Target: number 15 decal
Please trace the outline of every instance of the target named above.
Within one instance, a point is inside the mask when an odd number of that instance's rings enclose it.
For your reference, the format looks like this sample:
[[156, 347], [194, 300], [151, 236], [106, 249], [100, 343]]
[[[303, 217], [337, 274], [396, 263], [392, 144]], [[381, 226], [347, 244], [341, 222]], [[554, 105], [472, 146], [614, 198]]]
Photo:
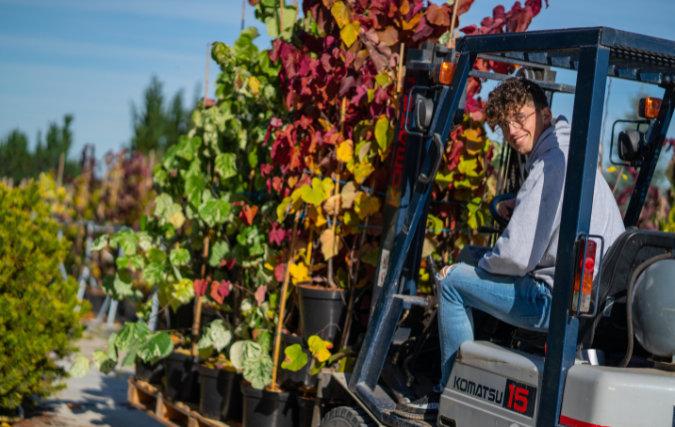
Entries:
[[533, 416], [536, 403], [537, 388], [511, 380], [507, 380], [506, 386], [504, 394], [503, 407], [517, 413], [531, 417]]

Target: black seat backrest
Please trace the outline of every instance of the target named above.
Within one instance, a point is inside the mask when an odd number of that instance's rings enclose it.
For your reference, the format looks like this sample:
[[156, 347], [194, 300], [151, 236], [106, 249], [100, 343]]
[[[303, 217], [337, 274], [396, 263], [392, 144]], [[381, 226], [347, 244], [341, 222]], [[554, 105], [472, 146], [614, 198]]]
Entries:
[[[672, 251], [675, 244], [675, 233], [668, 233], [659, 231], [635, 229], [630, 229], [622, 233], [612, 245], [603, 259], [598, 302], [599, 306], [595, 319], [587, 318], [580, 318], [579, 343], [583, 344], [583, 348], [598, 348], [593, 343], [596, 331], [601, 323], [606, 323], [602, 329], [606, 335], [614, 329], [623, 336], [625, 335], [625, 312], [626, 290], [631, 276], [635, 268], [644, 261], [655, 256]], [[593, 295], [591, 308], [595, 307], [596, 301]]]

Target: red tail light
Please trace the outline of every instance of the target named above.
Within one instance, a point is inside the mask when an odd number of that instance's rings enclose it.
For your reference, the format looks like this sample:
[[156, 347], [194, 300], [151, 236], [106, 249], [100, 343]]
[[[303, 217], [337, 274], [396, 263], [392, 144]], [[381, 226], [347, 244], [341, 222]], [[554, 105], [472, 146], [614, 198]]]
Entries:
[[[581, 298], [581, 304], [579, 310], [580, 313], [588, 313], [590, 310], [590, 306], [594, 273], [596, 257], [597, 243], [591, 240], [582, 240], [578, 252], [578, 263], [576, 271], [573, 299], [571, 308], [574, 313], [579, 306], [579, 298]], [[586, 251], [583, 250], [586, 245]]]

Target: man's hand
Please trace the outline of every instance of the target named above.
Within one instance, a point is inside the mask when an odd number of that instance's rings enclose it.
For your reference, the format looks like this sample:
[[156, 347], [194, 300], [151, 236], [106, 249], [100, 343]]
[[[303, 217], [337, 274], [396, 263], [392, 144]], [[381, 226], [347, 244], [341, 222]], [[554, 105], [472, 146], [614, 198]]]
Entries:
[[508, 220], [510, 220], [511, 216], [511, 211], [515, 208], [516, 202], [516, 198], [512, 198], [514, 199], [509, 199], [501, 202], [498, 207], [497, 209], [497, 213], [502, 217]]

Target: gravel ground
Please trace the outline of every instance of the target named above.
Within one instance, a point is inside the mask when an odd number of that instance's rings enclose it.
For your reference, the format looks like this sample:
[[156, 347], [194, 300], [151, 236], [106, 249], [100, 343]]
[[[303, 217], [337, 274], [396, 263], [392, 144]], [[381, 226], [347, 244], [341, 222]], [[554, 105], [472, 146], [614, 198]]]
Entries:
[[[163, 425], [127, 404], [128, 377], [134, 374], [133, 367], [119, 368], [106, 376], [95, 369], [92, 364], [90, 372], [83, 378], [70, 378], [66, 380], [67, 387], [58, 394], [41, 402], [37, 409], [27, 413], [27, 418], [20, 423], [14, 425], [14, 427], [52, 427], [56, 426], [81, 427], [99, 426], [120, 427], [159, 427]], [[90, 322], [84, 336], [78, 343], [83, 354], [90, 359], [94, 350], [107, 348], [108, 337], [113, 330], [106, 329], [104, 325], [100, 325]], [[65, 361], [64, 366], [70, 366], [71, 361]]]

